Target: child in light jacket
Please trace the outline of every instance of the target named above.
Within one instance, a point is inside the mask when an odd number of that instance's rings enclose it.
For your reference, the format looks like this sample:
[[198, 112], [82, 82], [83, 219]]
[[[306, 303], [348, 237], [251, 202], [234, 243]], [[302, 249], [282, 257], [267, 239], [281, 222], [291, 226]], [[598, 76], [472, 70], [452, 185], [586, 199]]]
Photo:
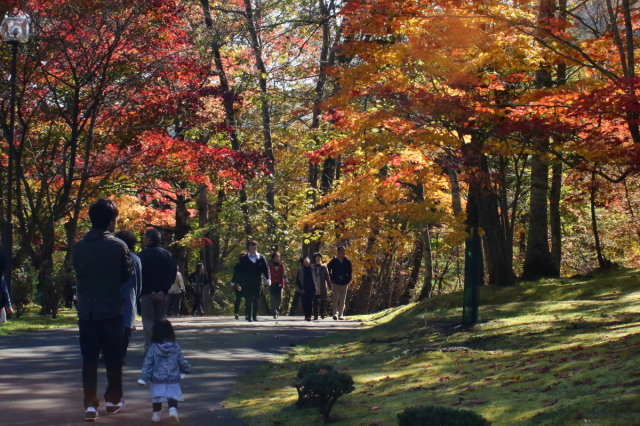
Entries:
[[184, 399], [179, 382], [183, 375], [190, 373], [190, 364], [184, 357], [180, 347], [176, 342], [174, 330], [170, 322], [166, 319], [155, 322], [152, 334], [152, 343], [146, 355], [138, 384], [143, 385], [150, 383], [149, 389], [152, 402], [152, 408], [153, 412], [151, 420], [156, 423], [161, 421], [162, 402], [167, 402], [169, 409], [169, 416], [175, 423], [179, 423], [178, 410], [178, 401], [183, 401]]

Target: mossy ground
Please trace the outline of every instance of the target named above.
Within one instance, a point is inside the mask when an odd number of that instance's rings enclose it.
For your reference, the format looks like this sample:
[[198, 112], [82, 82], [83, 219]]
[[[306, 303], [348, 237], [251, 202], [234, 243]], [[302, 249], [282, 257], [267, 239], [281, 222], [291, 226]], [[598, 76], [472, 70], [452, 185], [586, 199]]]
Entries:
[[55, 320], [49, 315], [40, 315], [41, 307], [33, 305], [27, 308], [26, 312], [23, 313], [20, 318], [16, 318], [15, 314], [5, 323], [0, 325], [0, 336], [25, 332], [76, 325], [78, 320], [76, 309], [68, 309], [64, 308], [60, 309]]
[[360, 318], [363, 330], [333, 334], [296, 349], [291, 353], [254, 370], [240, 380], [225, 405], [251, 425], [322, 425], [321, 415], [315, 408], [296, 408], [297, 391], [292, 387], [298, 368], [305, 362], [328, 362], [353, 376], [357, 390], [340, 398], [331, 411], [337, 425], [395, 425], [397, 413], [407, 407], [425, 404], [433, 404], [472, 409], [496, 425], [530, 424], [555, 425], [585, 424], [614, 425], [640, 424], [640, 418], [640, 270], [617, 270], [582, 278], [523, 282], [512, 288], [483, 288], [481, 292], [480, 322], [471, 329], [460, 328], [462, 294], [458, 293]]

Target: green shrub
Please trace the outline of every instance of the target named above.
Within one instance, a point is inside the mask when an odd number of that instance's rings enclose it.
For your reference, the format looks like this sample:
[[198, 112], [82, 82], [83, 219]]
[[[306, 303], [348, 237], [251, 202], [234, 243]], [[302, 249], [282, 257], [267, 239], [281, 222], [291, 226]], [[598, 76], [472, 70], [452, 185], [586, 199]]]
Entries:
[[475, 412], [468, 410], [458, 409], [442, 406], [425, 405], [425, 406], [410, 407], [398, 414], [398, 426], [487, 426], [491, 423]]
[[336, 371], [331, 365], [319, 364], [309, 364], [300, 368], [298, 375], [299, 381], [296, 385], [298, 392], [298, 397], [297, 406], [317, 405], [325, 421], [330, 421], [330, 412], [334, 403], [341, 396], [351, 392], [355, 389], [353, 380], [350, 375]]
[[16, 317], [20, 317], [24, 313], [28, 306], [34, 302], [35, 287], [34, 282], [34, 272], [32, 268], [28, 266], [16, 269], [12, 272], [11, 295], [12, 306], [15, 312]]

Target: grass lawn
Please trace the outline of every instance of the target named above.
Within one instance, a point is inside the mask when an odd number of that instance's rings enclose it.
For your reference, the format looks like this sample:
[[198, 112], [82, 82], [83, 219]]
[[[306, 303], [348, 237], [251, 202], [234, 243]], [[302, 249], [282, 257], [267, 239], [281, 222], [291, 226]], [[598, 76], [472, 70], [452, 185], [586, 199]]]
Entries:
[[5, 323], [0, 325], [0, 336], [2, 336], [30, 331], [77, 325], [77, 314], [75, 309], [60, 308], [56, 319], [52, 319], [51, 315], [39, 315], [41, 308], [38, 306], [30, 306], [25, 313], [22, 314], [20, 318], [16, 318], [15, 314]]
[[297, 393], [293, 385], [299, 367], [308, 362], [328, 362], [354, 378], [356, 390], [340, 398], [331, 411], [337, 425], [394, 425], [398, 411], [414, 405], [433, 404], [473, 410], [496, 425], [571, 425], [576, 424], [621, 425], [640, 424], [640, 270], [616, 270], [579, 279], [565, 279], [524, 282], [510, 288], [483, 288], [481, 292], [480, 322], [472, 330], [459, 328], [462, 294], [452, 294], [361, 318], [364, 330], [331, 334], [255, 370], [240, 380], [225, 404], [250, 425], [322, 425], [322, 417], [316, 408], [296, 408]]

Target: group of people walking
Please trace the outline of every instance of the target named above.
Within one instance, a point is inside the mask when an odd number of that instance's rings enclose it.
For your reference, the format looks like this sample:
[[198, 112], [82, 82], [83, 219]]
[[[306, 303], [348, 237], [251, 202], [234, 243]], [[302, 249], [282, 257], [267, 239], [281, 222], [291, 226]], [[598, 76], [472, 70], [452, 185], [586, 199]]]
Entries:
[[[138, 254], [134, 253], [136, 238], [134, 232], [122, 230], [114, 234], [118, 212], [115, 202], [100, 198], [89, 207], [90, 231], [73, 246], [73, 264], [77, 279], [77, 303], [80, 349], [82, 356], [82, 380], [86, 421], [96, 421], [98, 417], [97, 377], [98, 363], [102, 355], [107, 375], [107, 386], [104, 396], [107, 414], [115, 414], [124, 407], [122, 373], [138, 307], [142, 318], [145, 358], [138, 384], [148, 385], [152, 404], [152, 421], [161, 422], [162, 403], [167, 402], [169, 409], [169, 417], [178, 422], [178, 402], [183, 400], [179, 382], [183, 375], [189, 372], [190, 366], [183, 355], [171, 324], [167, 318], [168, 314], [178, 314], [185, 289], [184, 280], [171, 254], [161, 246], [160, 232], [154, 228], [145, 231], [142, 251]], [[300, 297], [306, 321], [324, 317], [330, 290], [333, 296], [332, 312], [334, 321], [343, 319], [347, 289], [352, 273], [351, 263], [345, 256], [345, 249], [341, 245], [337, 250], [337, 256], [325, 266], [320, 253], [313, 254], [313, 262], [307, 257], [301, 258], [294, 285]], [[271, 295], [271, 307], [274, 318], [278, 318], [281, 307], [283, 290], [290, 285], [287, 269], [281, 260], [280, 252], [273, 252], [269, 262], [257, 251], [258, 243], [252, 240], [247, 243], [247, 252], [241, 256], [234, 268], [232, 281], [236, 294], [234, 313], [237, 320], [241, 298], [246, 300], [245, 315], [246, 321], [257, 321], [258, 305], [264, 279]], [[193, 314], [203, 314], [203, 301], [204, 289], [211, 284], [203, 265], [198, 263], [195, 272], [188, 277], [194, 298]]]
[[149, 229], [145, 232], [142, 251], [138, 256], [134, 252], [136, 237], [131, 231], [120, 231], [114, 235], [118, 210], [114, 202], [106, 199], [99, 199], [89, 207], [91, 229], [73, 248], [73, 264], [77, 278], [77, 302], [80, 348], [82, 356], [82, 378], [86, 421], [98, 420], [97, 371], [101, 352], [107, 373], [107, 386], [104, 396], [107, 414], [115, 414], [124, 407], [122, 377], [122, 367], [126, 360], [126, 355], [131, 333], [134, 328], [138, 299], [140, 306], [144, 335], [145, 359], [140, 382], [149, 382], [154, 422], [160, 421], [161, 403], [166, 401], [170, 407], [169, 416], [178, 422], [177, 402], [183, 398], [179, 386], [180, 372], [187, 373], [190, 368], [176, 343], [172, 327], [166, 318], [168, 290], [176, 280], [177, 267], [170, 253], [160, 246], [160, 233], [155, 229]]
[[[300, 257], [300, 264], [295, 277], [295, 291], [299, 294], [306, 321], [324, 319], [330, 290], [333, 296], [331, 310], [334, 320], [343, 320], [348, 286], [352, 278], [352, 266], [350, 260], [344, 256], [346, 252], [344, 246], [338, 246], [336, 256], [326, 266], [323, 262], [323, 257], [319, 252], [312, 255], [313, 262], [306, 256]], [[272, 252], [270, 263], [257, 250], [258, 243], [254, 240], [247, 242], [247, 252], [241, 256], [233, 271], [232, 284], [235, 291], [234, 316], [238, 320], [241, 300], [245, 298], [245, 319], [250, 322], [258, 320], [257, 313], [263, 277], [269, 288], [273, 318], [277, 319], [280, 313], [283, 290], [287, 288], [289, 284], [287, 269], [281, 261], [281, 255], [278, 251]]]

